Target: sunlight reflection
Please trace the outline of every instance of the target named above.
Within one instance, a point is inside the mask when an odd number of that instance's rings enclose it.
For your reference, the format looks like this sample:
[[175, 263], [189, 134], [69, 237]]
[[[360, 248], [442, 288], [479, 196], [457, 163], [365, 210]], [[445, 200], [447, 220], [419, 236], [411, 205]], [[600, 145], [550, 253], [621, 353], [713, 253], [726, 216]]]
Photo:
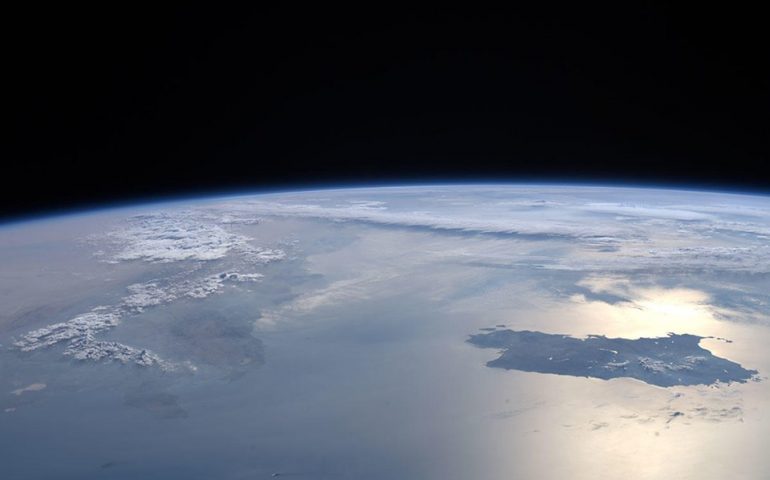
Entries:
[[597, 294], [608, 293], [627, 299], [613, 303], [589, 298], [582, 294], [572, 295], [569, 308], [593, 329], [591, 333], [602, 332], [608, 336], [631, 338], [663, 336], [670, 332], [695, 334], [704, 336], [718, 335], [721, 330], [720, 321], [715, 310], [709, 303], [709, 295], [701, 291], [683, 288], [666, 289], [658, 287], [634, 287], [625, 279], [594, 279], [583, 284]]

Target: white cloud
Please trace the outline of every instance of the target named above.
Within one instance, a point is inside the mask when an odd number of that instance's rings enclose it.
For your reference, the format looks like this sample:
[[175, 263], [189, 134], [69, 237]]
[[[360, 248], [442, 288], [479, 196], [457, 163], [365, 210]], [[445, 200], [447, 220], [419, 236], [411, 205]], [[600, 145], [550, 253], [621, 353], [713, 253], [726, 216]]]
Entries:
[[144, 367], [157, 366], [164, 370], [177, 370], [183, 366], [187, 369], [193, 369], [192, 364], [180, 364], [164, 360], [154, 353], [144, 349], [132, 347], [117, 342], [99, 341], [94, 338], [98, 334], [117, 327], [125, 317], [142, 312], [146, 309], [170, 303], [183, 298], [203, 299], [220, 291], [226, 282], [256, 282], [262, 279], [263, 275], [256, 273], [223, 272], [198, 279], [193, 279], [162, 284], [161, 280], [127, 286], [129, 294], [121, 299], [116, 305], [95, 307], [92, 311], [81, 314], [67, 321], [54, 324], [28, 332], [14, 342], [14, 346], [22, 351], [28, 352], [43, 349], [62, 343], [68, 344], [63, 354], [79, 360], [102, 361], [117, 361], [121, 363], [133, 363]]
[[14, 390], [11, 392], [13, 395], [20, 396], [27, 392], [31, 392], [40, 391], [46, 388], [48, 386], [44, 383], [34, 383], [25, 387]]
[[183, 211], [170, 213], [161, 212], [152, 214], [140, 215], [131, 218], [129, 226], [109, 233], [106, 237], [117, 245], [117, 251], [109, 257], [111, 262], [130, 261], [136, 260], [154, 263], [165, 263], [188, 260], [208, 261], [221, 259], [231, 253], [245, 253], [257, 259], [279, 255], [278, 251], [257, 248], [249, 244], [250, 238], [229, 232], [221, 226], [192, 213]]
[[[243, 273], [231, 270], [199, 277], [195, 277], [198, 267], [167, 278], [129, 285], [127, 295], [114, 305], [101, 306], [76, 316], [67, 321], [53, 324], [28, 332], [15, 340], [14, 346], [20, 350], [30, 352], [63, 343], [67, 344], [64, 354], [80, 360], [103, 361], [115, 361], [148, 367], [155, 366], [167, 370], [176, 370], [182, 365], [164, 360], [150, 351], [118, 343], [96, 340], [94, 336], [116, 327], [128, 316], [140, 313], [149, 308], [168, 304], [181, 299], [203, 299], [219, 292], [227, 282], [259, 282], [264, 275], [254, 272]], [[166, 263], [190, 260], [211, 262], [233, 256], [242, 266], [251, 267], [283, 259], [286, 255], [282, 250], [253, 246], [249, 237], [229, 232], [215, 222], [224, 224], [239, 223], [252, 223], [245, 219], [241, 221], [232, 216], [208, 215], [193, 211], [169, 211], [135, 216], [130, 218], [127, 226], [102, 236], [89, 238], [95, 243], [106, 241], [113, 252], [109, 255], [101, 248], [96, 251], [109, 262], [138, 261], [153, 263]]]
[[[447, 189], [380, 189], [328, 192], [327, 196], [297, 194], [293, 195], [245, 198], [211, 206], [212, 210], [235, 212], [241, 218], [272, 216], [322, 219], [338, 222], [361, 222], [385, 226], [426, 228], [437, 232], [522, 237], [537, 240], [569, 240], [573, 249], [562, 258], [554, 258], [542, 266], [549, 269], [626, 271], [651, 268], [667, 270], [678, 269], [770, 272], [770, 198], [655, 190], [585, 188], [529, 188], [509, 187], [472, 189], [459, 187], [456, 191]], [[343, 201], [354, 194], [356, 201]], [[362, 200], [368, 192], [369, 200]]]

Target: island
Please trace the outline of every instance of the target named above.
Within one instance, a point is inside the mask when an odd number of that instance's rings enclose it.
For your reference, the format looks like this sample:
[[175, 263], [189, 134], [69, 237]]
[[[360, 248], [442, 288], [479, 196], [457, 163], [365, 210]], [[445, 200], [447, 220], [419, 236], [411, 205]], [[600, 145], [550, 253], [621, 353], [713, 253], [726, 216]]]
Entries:
[[621, 377], [628, 377], [661, 387], [670, 387], [680, 385], [708, 385], [718, 383], [745, 382], [755, 377], [759, 372], [743, 368], [740, 364], [716, 356], [700, 346], [701, 335], [669, 333], [667, 337], [630, 339], [622, 338], [610, 338], [600, 335], [590, 335], [585, 338], [578, 338], [562, 334], [552, 334], [535, 331], [518, 331], [496, 328], [469, 336], [468, 342], [481, 348], [495, 348], [502, 351], [499, 357], [486, 363], [489, 367], [530, 372], [598, 378], [606, 380]]

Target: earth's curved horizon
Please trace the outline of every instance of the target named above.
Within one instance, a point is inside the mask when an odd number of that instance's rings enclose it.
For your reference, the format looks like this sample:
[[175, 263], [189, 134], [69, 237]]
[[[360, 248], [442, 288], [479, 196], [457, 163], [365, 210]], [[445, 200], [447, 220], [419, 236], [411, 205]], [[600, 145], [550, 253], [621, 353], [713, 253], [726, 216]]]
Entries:
[[770, 198], [770, 191], [761, 188], [741, 187], [734, 185], [691, 184], [683, 183], [648, 183], [601, 181], [512, 181], [459, 181], [415, 182], [327, 183], [304, 185], [286, 185], [279, 188], [265, 187], [233, 188], [195, 191], [166, 195], [155, 194], [106, 200], [102, 202], [92, 203], [78, 203], [68, 207], [52, 209], [46, 208], [30, 213], [14, 213], [0, 219], [0, 229], [37, 222], [120, 210], [151, 207], [162, 208], [192, 202], [224, 200], [250, 197], [291, 194], [291, 195], [342, 191], [347, 192], [412, 188], [546, 188], [597, 189], [653, 191], [677, 193], [710, 194]]
[[187, 198], [28, 218], [0, 224], [0, 473], [5, 478], [342, 478], [483, 478], [766, 478], [770, 464], [763, 447], [770, 438], [770, 350], [770, 195], [603, 185], [483, 183], [342, 188]]

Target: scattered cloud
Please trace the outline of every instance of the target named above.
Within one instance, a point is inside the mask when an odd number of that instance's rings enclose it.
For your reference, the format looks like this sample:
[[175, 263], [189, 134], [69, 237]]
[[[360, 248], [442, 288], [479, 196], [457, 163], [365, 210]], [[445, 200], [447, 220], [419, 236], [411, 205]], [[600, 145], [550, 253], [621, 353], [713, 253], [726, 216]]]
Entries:
[[44, 383], [34, 383], [25, 387], [14, 390], [11, 392], [13, 395], [20, 396], [25, 393], [29, 392], [33, 392], [40, 391], [46, 388], [48, 386]]

